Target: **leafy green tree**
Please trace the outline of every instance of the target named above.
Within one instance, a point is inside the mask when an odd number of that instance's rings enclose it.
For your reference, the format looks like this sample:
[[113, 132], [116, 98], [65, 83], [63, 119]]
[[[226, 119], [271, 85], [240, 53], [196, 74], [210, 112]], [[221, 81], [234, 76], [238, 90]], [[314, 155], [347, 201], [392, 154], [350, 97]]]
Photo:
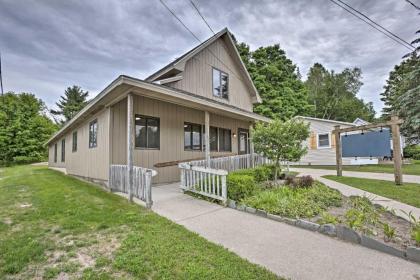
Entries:
[[361, 70], [358, 68], [351, 69], [347, 68], [338, 74], [333, 71], [329, 71], [319, 63], [315, 63], [310, 69], [305, 84], [308, 90], [309, 96], [309, 103], [315, 107], [313, 116], [320, 118], [351, 122], [358, 117], [368, 121], [374, 121], [375, 113], [372, 102], [364, 102], [363, 99], [358, 98], [357, 95], [362, 85], [361, 78]]
[[84, 91], [78, 86], [75, 85], [67, 88], [64, 93], [64, 96], [61, 96], [59, 101], [55, 103], [60, 110], [53, 110], [49, 111], [55, 116], [64, 117], [64, 120], [57, 121], [60, 123], [63, 123], [68, 121], [74, 117], [79, 111], [85, 107], [88, 102], [87, 99], [88, 95], [88, 91]]
[[274, 161], [275, 165], [274, 178], [277, 178], [278, 172], [280, 168], [280, 162], [284, 161], [289, 162], [299, 161], [302, 156], [307, 152], [307, 148], [302, 145], [302, 142], [309, 137], [309, 125], [294, 119], [284, 122], [280, 120], [275, 120], [269, 123], [257, 123], [255, 127], [252, 131], [252, 135], [255, 151]]
[[262, 98], [262, 103], [254, 105], [254, 111], [267, 117], [284, 120], [289, 119], [297, 115], [309, 115], [312, 111], [312, 107], [308, 102], [307, 91], [303, 83], [300, 79], [300, 75], [297, 68], [290, 59], [287, 58], [285, 53], [278, 44], [265, 47], [261, 47], [254, 51], [251, 51], [248, 45], [244, 43], [237, 43], [237, 49], [248, 70], [253, 81]]
[[10, 92], [0, 97], [0, 165], [40, 161], [45, 159], [47, 155], [47, 148], [44, 144], [57, 129], [56, 125], [45, 115], [46, 108], [43, 102], [32, 94], [26, 93], [17, 94]]

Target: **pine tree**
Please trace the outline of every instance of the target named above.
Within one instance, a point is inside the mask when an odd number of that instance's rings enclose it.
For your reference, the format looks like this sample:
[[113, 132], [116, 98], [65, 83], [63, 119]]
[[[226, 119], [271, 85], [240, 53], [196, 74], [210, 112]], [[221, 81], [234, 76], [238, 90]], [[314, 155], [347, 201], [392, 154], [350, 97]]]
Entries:
[[69, 87], [65, 90], [64, 95], [60, 97], [60, 100], [56, 104], [59, 110], [50, 110], [51, 114], [57, 116], [64, 117], [64, 120], [60, 119], [58, 122], [64, 123], [71, 119], [88, 103], [87, 99], [88, 95], [88, 91], [83, 91], [79, 86], [73, 85], [75, 86]]

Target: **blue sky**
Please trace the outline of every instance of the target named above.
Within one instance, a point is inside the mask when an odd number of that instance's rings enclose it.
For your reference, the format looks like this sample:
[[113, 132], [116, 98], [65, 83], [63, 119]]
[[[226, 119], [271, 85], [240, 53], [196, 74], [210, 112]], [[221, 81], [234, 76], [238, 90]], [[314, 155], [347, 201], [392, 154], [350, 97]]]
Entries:
[[[51, 108], [67, 86], [75, 84], [90, 92], [92, 98], [121, 73], [142, 79], [199, 43], [165, 10], [158, 0], [148, 1], [119, 1], [97, 0], [84, 1], [24, 0], [1, 0], [0, 5], [0, 49], [3, 60], [3, 83], [6, 91], [31, 92], [44, 100]], [[304, 79], [310, 66], [317, 61], [329, 69], [340, 71], [347, 67], [360, 67], [363, 72], [363, 84], [359, 96], [374, 103], [375, 111], [381, 111], [380, 93], [390, 70], [399, 62], [407, 50], [327, 0], [265, 1], [248, 1], [222, 0], [214, 1], [194, 0], [214, 30], [228, 27], [239, 40], [247, 43], [253, 48], [279, 43], [286, 53], [299, 68]], [[419, 27], [419, 17], [415, 9], [404, 0], [345, 0], [349, 4], [408, 41], [414, 40], [414, 33]], [[165, 1], [202, 41], [212, 34], [187, 0], [167, 0]], [[420, 6], [420, 0], [413, 1]]]

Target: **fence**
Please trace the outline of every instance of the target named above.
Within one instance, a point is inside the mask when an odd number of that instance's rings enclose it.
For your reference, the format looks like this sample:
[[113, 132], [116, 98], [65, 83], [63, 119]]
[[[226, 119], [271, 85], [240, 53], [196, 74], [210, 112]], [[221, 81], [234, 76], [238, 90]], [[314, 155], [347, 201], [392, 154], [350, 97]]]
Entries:
[[[231, 172], [236, 170], [243, 169], [252, 168], [260, 165], [272, 163], [270, 160], [258, 154], [249, 154], [230, 156], [227, 157], [213, 158], [210, 161], [210, 168], [217, 169], [222, 169]], [[206, 160], [199, 160], [193, 161], [187, 163], [193, 166], [197, 166], [206, 167]]]
[[133, 188], [130, 192], [129, 188], [128, 177], [128, 165], [110, 165], [110, 187], [111, 191], [120, 192], [131, 195], [145, 202], [147, 208], [150, 208], [152, 204], [152, 189], [151, 185], [152, 177], [158, 173], [153, 170], [135, 166], [133, 168]]
[[227, 200], [227, 194], [226, 177], [228, 173], [226, 170], [215, 169], [207, 168], [199, 166], [194, 166], [189, 163], [180, 163], [178, 166], [181, 172], [181, 187], [184, 191], [188, 191], [206, 196], [215, 199], [222, 201], [225, 204]]

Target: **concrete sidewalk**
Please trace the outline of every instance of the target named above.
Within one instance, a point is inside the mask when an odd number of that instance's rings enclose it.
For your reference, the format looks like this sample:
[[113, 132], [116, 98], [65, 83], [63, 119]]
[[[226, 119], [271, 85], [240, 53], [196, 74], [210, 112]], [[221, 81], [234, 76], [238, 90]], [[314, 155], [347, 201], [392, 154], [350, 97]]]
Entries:
[[[289, 170], [299, 172], [299, 175], [309, 175], [330, 187], [339, 190], [344, 196], [367, 196], [372, 202], [394, 210], [395, 210], [395, 214], [407, 220], [410, 220], [404, 212], [408, 213], [411, 211], [415, 217], [420, 217], [420, 209], [410, 205], [384, 197], [356, 188], [331, 180], [321, 177], [327, 175], [336, 175], [336, 170], [330, 170], [306, 168], [292, 168]], [[370, 179], [393, 181], [394, 179], [393, 174], [362, 172], [343, 171], [343, 176]], [[407, 182], [420, 184], [420, 176], [408, 175], [404, 175], [404, 181]], [[420, 187], [419, 189], [419, 196], [420, 194]]]
[[359, 246], [344, 242], [321, 234], [308, 231], [289, 225], [224, 207], [185, 195], [179, 189], [177, 184], [158, 186], [153, 188], [153, 197], [154, 203], [152, 210], [213, 242], [219, 244], [254, 263], [260, 264], [277, 274], [292, 279], [393, 279], [409, 279], [418, 280], [420, 276], [420, 265], [408, 261]]

